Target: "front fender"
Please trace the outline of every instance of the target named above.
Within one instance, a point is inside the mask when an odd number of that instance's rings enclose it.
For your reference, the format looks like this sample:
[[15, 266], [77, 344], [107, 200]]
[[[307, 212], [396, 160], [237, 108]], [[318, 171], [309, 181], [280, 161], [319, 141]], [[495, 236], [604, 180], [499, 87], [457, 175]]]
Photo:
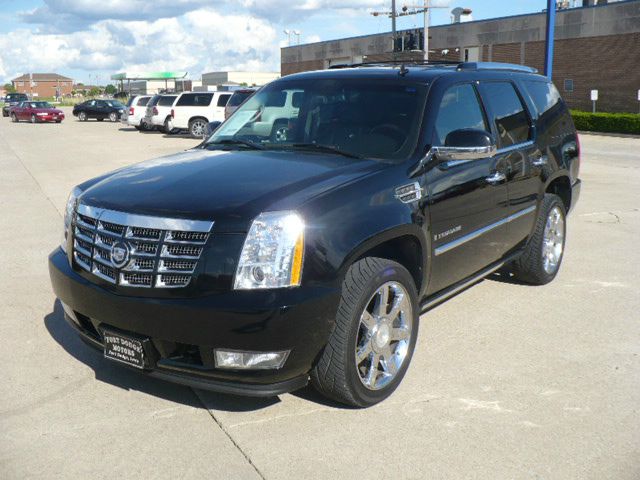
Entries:
[[393, 239], [406, 236], [414, 237], [420, 245], [423, 264], [419, 269], [426, 275], [426, 269], [422, 268], [428, 261], [430, 246], [425, 230], [426, 219], [422, 213], [422, 204], [426, 199], [410, 203], [403, 203], [395, 197], [395, 189], [407, 183], [406, 169], [390, 167], [373, 175], [369, 175], [355, 182], [316, 198], [305, 206], [305, 218], [312, 219], [307, 226], [306, 237], [307, 241], [304, 280], [337, 286], [341, 285], [344, 275], [351, 264], [378, 246]]

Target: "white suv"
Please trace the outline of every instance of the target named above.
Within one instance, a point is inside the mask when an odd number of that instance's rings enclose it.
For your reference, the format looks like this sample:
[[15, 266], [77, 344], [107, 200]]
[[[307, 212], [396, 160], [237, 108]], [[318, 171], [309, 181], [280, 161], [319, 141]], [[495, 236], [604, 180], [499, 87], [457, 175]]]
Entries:
[[144, 122], [144, 118], [147, 104], [152, 97], [148, 95], [138, 95], [131, 98], [127, 104], [127, 108], [121, 118], [122, 122], [139, 130], [151, 128], [149, 124]]
[[165, 94], [154, 97], [147, 106], [144, 120], [147, 124], [160, 130], [167, 134], [170, 133], [173, 127], [171, 127], [171, 110], [176, 101], [178, 94]]
[[209, 122], [217, 121], [224, 122], [224, 110], [227, 103], [233, 92], [217, 92], [185, 92], [179, 95], [173, 106], [171, 113], [171, 121], [164, 127], [171, 129], [188, 130], [193, 137], [202, 138], [206, 132], [206, 127]]

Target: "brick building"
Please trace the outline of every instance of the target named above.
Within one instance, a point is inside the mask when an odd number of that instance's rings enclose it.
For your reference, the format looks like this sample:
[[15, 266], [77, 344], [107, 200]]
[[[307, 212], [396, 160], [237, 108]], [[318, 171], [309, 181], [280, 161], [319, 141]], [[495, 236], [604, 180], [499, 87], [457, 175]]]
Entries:
[[[574, 8], [558, 11], [556, 17], [556, 34], [553, 79], [563, 96], [572, 108], [591, 110], [590, 89], [599, 90], [598, 111], [639, 112], [638, 92], [640, 88], [640, 0], [627, 0], [602, 5]], [[544, 67], [546, 13], [539, 13], [430, 27], [430, 59], [506, 62], [529, 65], [542, 72]], [[391, 32], [282, 48], [281, 53], [281, 72], [283, 76], [295, 72], [327, 68], [332, 65], [386, 60], [392, 58], [393, 39]], [[414, 50], [422, 47], [420, 39], [423, 30], [398, 31], [398, 37], [414, 51], [400, 52], [397, 57], [422, 59], [422, 53]]]
[[55, 73], [34, 73], [30, 74], [24, 74], [12, 80], [12, 84], [18, 93], [25, 93], [33, 97], [54, 97], [57, 95], [63, 96], [71, 94], [74, 83], [72, 79]]

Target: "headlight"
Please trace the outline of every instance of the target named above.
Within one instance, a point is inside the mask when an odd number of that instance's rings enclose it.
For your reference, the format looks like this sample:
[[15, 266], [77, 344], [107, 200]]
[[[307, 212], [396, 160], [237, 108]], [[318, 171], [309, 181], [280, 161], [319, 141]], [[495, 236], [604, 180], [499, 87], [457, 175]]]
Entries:
[[290, 211], [261, 213], [253, 222], [244, 244], [236, 272], [234, 289], [254, 289], [287, 287], [300, 285], [304, 247], [304, 223], [302, 219], [297, 213]]
[[82, 192], [77, 186], [71, 192], [68, 198], [67, 203], [64, 214], [63, 234], [61, 241], [61, 246], [62, 250], [66, 253], [67, 241], [68, 233], [74, 211], [76, 207], [77, 200], [79, 196]]

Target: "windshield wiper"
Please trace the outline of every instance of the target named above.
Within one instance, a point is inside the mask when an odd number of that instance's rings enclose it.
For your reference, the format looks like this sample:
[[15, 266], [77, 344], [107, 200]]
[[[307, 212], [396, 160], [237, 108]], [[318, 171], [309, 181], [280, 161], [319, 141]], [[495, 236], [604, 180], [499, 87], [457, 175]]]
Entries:
[[294, 148], [304, 149], [315, 150], [323, 152], [332, 153], [338, 154], [346, 157], [360, 159], [365, 158], [362, 156], [357, 154], [344, 151], [337, 147], [326, 145], [314, 143], [295, 143], [290, 146]]
[[257, 143], [248, 140], [234, 139], [224, 139], [219, 141], [211, 142], [206, 142], [205, 147], [212, 145], [240, 145], [248, 147], [252, 149], [260, 150], [264, 150], [265, 147]]

